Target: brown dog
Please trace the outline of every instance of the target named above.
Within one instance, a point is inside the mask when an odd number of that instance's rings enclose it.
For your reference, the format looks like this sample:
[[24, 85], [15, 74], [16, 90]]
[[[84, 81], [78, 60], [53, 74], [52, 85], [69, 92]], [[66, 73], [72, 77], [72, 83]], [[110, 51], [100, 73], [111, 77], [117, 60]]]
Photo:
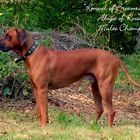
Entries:
[[45, 125], [48, 121], [48, 97], [47, 93], [48, 89], [56, 89], [68, 86], [70, 84], [86, 76], [92, 80], [91, 87], [92, 85], [92, 92], [94, 97], [96, 109], [96, 120], [99, 119], [103, 112], [103, 104], [106, 106], [108, 118], [108, 124], [112, 127], [114, 116], [115, 116], [115, 112], [112, 105], [112, 95], [113, 87], [117, 74], [119, 65], [123, 71], [130, 82], [136, 86], [140, 88], [140, 84], [139, 84], [132, 80], [124, 63], [116, 56], [106, 51], [99, 49], [81, 49], [77, 50], [65, 51], [52, 50], [45, 47], [41, 45], [37, 45], [34, 40], [31, 34], [23, 29], [17, 28], [13, 28], [8, 31], [1, 37], [0, 42], [0, 50], [7, 52], [7, 51], [12, 50], [16, 52], [22, 58], [19, 60], [25, 60], [25, 64], [26, 64], [28, 68], [28, 72], [35, 92], [36, 101], [37, 105], [37, 112], [38, 120], [41, 125]]

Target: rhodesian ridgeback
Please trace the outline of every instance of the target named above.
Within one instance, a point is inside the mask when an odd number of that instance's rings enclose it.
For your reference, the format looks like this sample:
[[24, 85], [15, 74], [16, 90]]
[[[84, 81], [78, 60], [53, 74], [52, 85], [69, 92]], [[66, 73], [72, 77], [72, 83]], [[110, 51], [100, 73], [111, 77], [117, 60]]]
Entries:
[[96, 121], [98, 121], [101, 116], [103, 112], [103, 105], [105, 105], [107, 111], [108, 123], [111, 127], [112, 126], [115, 113], [112, 103], [112, 97], [113, 87], [118, 71], [119, 66], [125, 74], [129, 82], [140, 88], [140, 84], [136, 83], [130, 76], [126, 67], [124, 63], [116, 56], [107, 51], [99, 49], [82, 49], [65, 51], [59, 50], [53, 50], [46, 47], [42, 45], [38, 45], [34, 39], [31, 33], [23, 29], [17, 28], [12, 28], [5, 33], [0, 39], [0, 50], [6, 52], [11, 50], [17, 53], [21, 58], [17, 61], [24, 60], [26, 65], [28, 69], [29, 76], [31, 80], [34, 90], [36, 99], [37, 111], [37, 116], [38, 120], [41, 125], [45, 125], [48, 121], [48, 97], [47, 93], [49, 89], [56, 89], [65, 87], [72, 83], [77, 81], [84, 77], [88, 77], [92, 80], [91, 85], [96, 107], [95, 112]]

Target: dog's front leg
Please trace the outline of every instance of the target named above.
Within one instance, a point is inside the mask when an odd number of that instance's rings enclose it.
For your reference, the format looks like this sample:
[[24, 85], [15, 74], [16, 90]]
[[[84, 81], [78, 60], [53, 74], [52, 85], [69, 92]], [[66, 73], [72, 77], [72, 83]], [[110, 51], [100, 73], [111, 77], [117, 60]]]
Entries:
[[38, 97], [37, 93], [34, 87], [33, 86], [34, 90], [34, 93], [36, 101], [36, 105], [37, 115], [38, 123], [41, 124], [42, 123], [41, 114], [39, 106]]
[[37, 108], [38, 106], [37, 110], [37, 114], [40, 115], [38, 117], [42, 116], [40, 117], [42, 118], [38, 120], [40, 121], [41, 119], [41, 125], [44, 125], [45, 126], [47, 122], [48, 124], [48, 95], [47, 91], [48, 93], [48, 88], [41, 88], [43, 89], [37, 88], [36, 91], [36, 92]]
[[[30, 75], [30, 77], [31, 82], [33, 89], [34, 95], [36, 100], [36, 104], [37, 116], [38, 123], [41, 125], [42, 121], [40, 109], [38, 98], [38, 94], [37, 93], [35, 84], [32, 79]], [[28, 71], [29, 73], [30, 74], [30, 71]]]

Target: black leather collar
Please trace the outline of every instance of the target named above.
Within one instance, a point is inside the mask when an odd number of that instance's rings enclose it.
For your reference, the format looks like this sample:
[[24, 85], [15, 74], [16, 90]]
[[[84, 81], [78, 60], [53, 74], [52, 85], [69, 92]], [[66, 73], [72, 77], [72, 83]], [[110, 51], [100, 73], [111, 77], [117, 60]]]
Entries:
[[32, 47], [28, 49], [26, 53], [26, 54], [15, 60], [15, 63], [17, 63], [21, 61], [25, 61], [28, 56], [31, 55], [38, 46], [38, 44], [36, 40], [35, 40], [32, 46], [30, 46]]

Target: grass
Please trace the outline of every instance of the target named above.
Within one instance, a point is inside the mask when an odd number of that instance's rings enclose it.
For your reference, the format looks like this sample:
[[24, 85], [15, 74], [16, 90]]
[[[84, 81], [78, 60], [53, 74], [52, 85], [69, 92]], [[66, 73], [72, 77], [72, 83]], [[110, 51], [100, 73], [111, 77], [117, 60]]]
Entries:
[[4, 112], [0, 110], [1, 117], [0, 124], [0, 140], [22, 140], [26, 139], [33, 140], [85, 140], [135, 140], [139, 140], [140, 138], [140, 127], [137, 125], [126, 123], [125, 125], [115, 126], [113, 128], [109, 128], [107, 125], [101, 126], [96, 124], [90, 118], [86, 120], [84, 116], [78, 116], [74, 114], [69, 115], [64, 112], [53, 107], [50, 107], [49, 109], [51, 121], [48, 125], [44, 127], [38, 126], [37, 121], [36, 123], [35, 117], [31, 117], [30, 115], [26, 113], [24, 114], [20, 114], [12, 111], [8, 111]]

